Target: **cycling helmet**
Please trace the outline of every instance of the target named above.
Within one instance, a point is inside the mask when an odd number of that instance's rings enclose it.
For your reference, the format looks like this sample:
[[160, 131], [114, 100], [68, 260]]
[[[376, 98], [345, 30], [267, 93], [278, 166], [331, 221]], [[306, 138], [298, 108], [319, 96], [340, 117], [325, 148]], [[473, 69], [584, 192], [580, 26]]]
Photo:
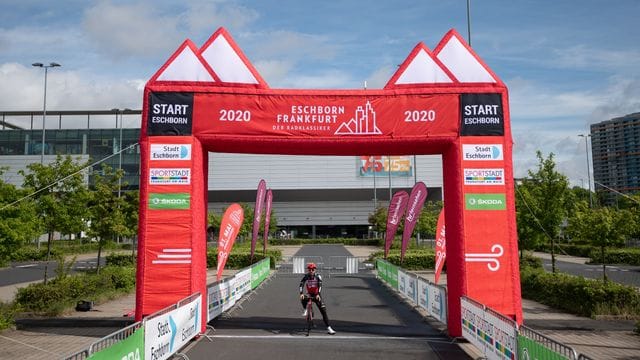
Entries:
[[307, 265], [307, 269], [309, 270], [314, 269], [315, 271], [316, 267], [316, 264], [314, 263], [310, 263], [308, 264]]

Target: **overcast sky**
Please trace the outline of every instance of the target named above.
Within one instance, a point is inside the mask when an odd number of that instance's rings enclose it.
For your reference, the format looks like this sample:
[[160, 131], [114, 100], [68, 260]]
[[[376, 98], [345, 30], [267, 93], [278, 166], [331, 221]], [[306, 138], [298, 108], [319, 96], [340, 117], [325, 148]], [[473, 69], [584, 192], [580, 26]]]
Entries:
[[[43, 70], [30, 66], [34, 62], [63, 64], [48, 73], [47, 110], [87, 110], [121, 108], [141, 109], [143, 86], [186, 38], [201, 46], [219, 26], [226, 28], [271, 88], [309, 88], [360, 89], [366, 80], [368, 88], [382, 88], [417, 43], [422, 42], [432, 50], [448, 30], [453, 28], [468, 40], [467, 0], [373, 1], [325, 1], [321, 2], [278, 0], [243, 1], [223, 0], [174, 1], [4, 0], [0, 3], [0, 110], [42, 110]], [[637, 23], [640, 7], [639, 0], [515, 0], [509, 1], [471, 0], [471, 47], [506, 84], [509, 90], [516, 176], [523, 176], [538, 163], [534, 153], [539, 149], [546, 156], [553, 151], [560, 171], [570, 177], [574, 185], [587, 184], [585, 140], [576, 135], [587, 133], [589, 124], [640, 111], [640, 27]]]

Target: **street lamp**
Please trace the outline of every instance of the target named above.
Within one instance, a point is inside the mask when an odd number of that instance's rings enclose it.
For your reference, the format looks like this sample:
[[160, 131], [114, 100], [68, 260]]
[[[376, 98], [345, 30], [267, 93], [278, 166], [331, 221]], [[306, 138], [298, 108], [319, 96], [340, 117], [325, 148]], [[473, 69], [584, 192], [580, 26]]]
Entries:
[[[123, 148], [122, 144], [123, 140], [122, 130], [123, 126], [123, 116], [124, 112], [131, 111], [131, 109], [126, 108], [122, 110], [118, 109], [119, 108], [115, 108], [111, 110], [116, 112], [116, 124], [119, 129], [119, 143], [118, 147], [119, 163], [118, 170], [122, 172], [122, 154]], [[121, 196], [121, 188], [122, 176], [120, 176], [118, 180], [118, 198], [122, 197]], [[118, 115], [120, 115], [120, 121], [118, 127]]]
[[58, 67], [62, 66], [59, 64], [51, 61], [49, 65], [45, 65], [42, 63], [33, 63], [32, 66], [37, 67], [44, 68], [45, 72], [44, 81], [44, 90], [43, 113], [42, 136], [41, 162], [41, 164], [44, 164], [45, 142], [45, 131], [46, 109], [46, 100], [47, 84], [47, 80], [48, 68]]
[[591, 186], [590, 169], [589, 163], [588, 142], [588, 138], [592, 135], [588, 134], [580, 134], [577, 136], [585, 138], [585, 148], [587, 163], [588, 186], [589, 192], [589, 201], [590, 207], [593, 207], [592, 196], [591, 190]]

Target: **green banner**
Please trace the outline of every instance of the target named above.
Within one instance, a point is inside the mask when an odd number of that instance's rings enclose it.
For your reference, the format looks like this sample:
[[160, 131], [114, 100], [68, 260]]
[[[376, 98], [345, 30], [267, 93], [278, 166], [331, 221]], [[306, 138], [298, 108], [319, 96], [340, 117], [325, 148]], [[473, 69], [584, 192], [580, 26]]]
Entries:
[[518, 334], [518, 359], [523, 360], [565, 360], [570, 359], [549, 349], [541, 344], [538, 343], [533, 340]]
[[256, 264], [252, 265], [251, 270], [251, 289], [254, 289], [262, 283], [267, 277], [269, 273], [270, 269], [270, 258], [265, 258], [265, 259]]
[[397, 290], [398, 288], [398, 267], [390, 263], [388, 263], [388, 272], [389, 282], [392, 287]]
[[391, 286], [396, 289], [398, 289], [398, 267], [386, 261], [387, 260], [377, 259], [377, 266], [378, 276], [386, 282]]
[[133, 359], [138, 360], [144, 360], [145, 351], [144, 350], [144, 327], [140, 327], [131, 335], [125, 339], [89, 356], [88, 359], [107, 360]]
[[505, 194], [501, 193], [490, 194], [467, 193], [465, 196], [465, 210], [506, 210], [506, 199]]
[[181, 210], [190, 209], [190, 193], [150, 193], [148, 198], [149, 204], [149, 209], [176, 209]]

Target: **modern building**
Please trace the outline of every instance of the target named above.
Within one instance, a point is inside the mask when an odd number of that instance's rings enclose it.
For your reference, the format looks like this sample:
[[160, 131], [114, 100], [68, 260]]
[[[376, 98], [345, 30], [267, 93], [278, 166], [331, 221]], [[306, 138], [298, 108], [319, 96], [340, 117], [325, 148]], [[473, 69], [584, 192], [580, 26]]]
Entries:
[[627, 194], [634, 194], [640, 191], [640, 112], [638, 112], [590, 125], [594, 181], [596, 192], [602, 194], [605, 201], [610, 204], [615, 202], [616, 192]]
[[[366, 237], [371, 235], [368, 218], [376, 207], [386, 207], [392, 194], [399, 190], [410, 191], [416, 181], [423, 181], [428, 187], [428, 201], [442, 201], [442, 161], [440, 155], [378, 156], [304, 156], [209, 153], [208, 188], [209, 210], [220, 213], [232, 202], [243, 202], [253, 206], [259, 181], [263, 178], [273, 193], [273, 211], [279, 228], [296, 237]], [[97, 170], [104, 161], [113, 168], [122, 168], [125, 173], [123, 190], [137, 190], [139, 186], [140, 149], [138, 144], [141, 110], [113, 110], [104, 111], [47, 111], [43, 157], [42, 124], [42, 112], [0, 112], [0, 167], [7, 167], [1, 178], [6, 182], [22, 186], [22, 178], [18, 172], [33, 162], [53, 162], [57, 154], [77, 156], [83, 161], [90, 161]]]

